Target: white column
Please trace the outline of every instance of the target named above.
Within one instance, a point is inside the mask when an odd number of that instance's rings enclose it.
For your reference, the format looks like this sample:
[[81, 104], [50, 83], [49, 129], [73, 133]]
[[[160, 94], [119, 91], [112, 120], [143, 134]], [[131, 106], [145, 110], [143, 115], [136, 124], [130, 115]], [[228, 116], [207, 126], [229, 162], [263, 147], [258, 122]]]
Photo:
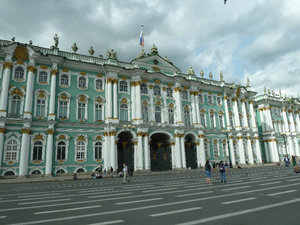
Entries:
[[174, 136], [175, 138], [175, 156], [176, 164], [176, 168], [182, 168], [181, 152], [180, 151], [181, 148], [180, 137], [179, 138], [180, 134], [176, 134], [176, 132]]
[[185, 149], [184, 138], [183, 133], [180, 138], [181, 147], [181, 151], [182, 165], [183, 168], [186, 168], [186, 160]]
[[25, 104], [24, 111], [24, 118], [31, 119], [32, 117], [32, 105], [33, 99], [34, 81], [34, 77], [36, 69], [34, 66], [29, 66], [27, 67], [28, 73], [27, 79], [26, 92]]
[[198, 124], [197, 119], [196, 112], [197, 114], [196, 110], [195, 95], [194, 96], [195, 91], [191, 91], [190, 93], [191, 99], [192, 115], [192, 120], [194, 125], [197, 125]]
[[296, 132], [294, 118], [293, 117], [292, 110], [288, 110], [288, 115], [289, 119], [291, 126], [290, 124], [291, 129], [291, 133], [292, 131], [293, 133]]
[[200, 124], [200, 117], [199, 102], [199, 93], [197, 92], [195, 92], [195, 101], [196, 115], [196, 120], [197, 122], [195, 123]]
[[233, 165], [236, 164], [235, 154], [233, 144], [233, 137], [231, 133], [229, 136], [229, 141], [230, 151], [229, 149], [230, 154], [230, 158]]
[[238, 143], [238, 148], [240, 161], [239, 163], [241, 164], [245, 164], [245, 155], [244, 150], [243, 139], [242, 134], [238, 134], [237, 140], [238, 138], [238, 141], [237, 145]]
[[267, 143], [264, 139], [264, 144], [265, 150], [266, 160], [267, 162], [271, 162], [271, 161], [269, 153], [269, 149], [268, 142]]
[[117, 89], [118, 80], [114, 80], [113, 83], [113, 113], [114, 111], [113, 116], [114, 120], [118, 120], [118, 105], [117, 107], [118, 101], [118, 96], [117, 98], [118, 94]]
[[22, 139], [21, 146], [20, 157], [19, 172], [19, 176], [26, 176], [27, 174], [28, 165], [29, 153], [29, 141], [30, 137], [29, 135], [31, 132], [30, 128], [22, 128]]
[[287, 117], [286, 109], [283, 109], [283, 118], [285, 130], [286, 133], [290, 132], [289, 131], [289, 127]]
[[149, 110], [150, 116], [149, 118], [150, 122], [155, 122], [154, 113], [154, 109], [153, 94], [153, 86], [150, 86], [149, 84], [149, 89], [150, 105]]
[[266, 109], [266, 114], [269, 126], [269, 130], [271, 131], [274, 130], [272, 118], [271, 113], [271, 108], [269, 105]]
[[230, 122], [229, 116], [228, 103], [227, 101], [228, 97], [226, 96], [224, 96], [224, 102], [225, 112], [225, 116], [227, 127], [227, 129], [231, 129], [232, 128]]
[[199, 164], [203, 167], [205, 166], [206, 160], [204, 146], [204, 135], [201, 131], [201, 134], [200, 132], [198, 136], [199, 138], [199, 146], [196, 147], [199, 147], [199, 161], [198, 159]]
[[137, 119], [138, 124], [142, 123], [143, 119], [142, 121], [142, 114], [141, 109], [142, 111], [141, 107], [142, 109], [141, 102], [141, 92], [140, 87], [141, 83], [142, 82], [138, 81], [136, 83], [136, 106], [137, 116], [136, 114], [138, 121]]
[[2, 158], [3, 153], [4, 145], [3, 147], [4, 141], [4, 136], [5, 128], [0, 128], [0, 168], [1, 170]]
[[135, 82], [131, 82], [131, 104], [132, 120], [135, 121], [136, 119], [136, 97], [135, 86]]
[[111, 164], [108, 166], [112, 166], [115, 171], [118, 166], [117, 163], [116, 145], [116, 131], [111, 131], [110, 134], [110, 149], [109, 147], [110, 151], [111, 159]]
[[136, 169], [138, 170], [142, 170], [143, 168], [144, 163], [143, 162], [143, 134], [142, 132], [138, 132], [137, 134], [138, 138], [137, 149], [137, 164]]
[[110, 139], [109, 136], [108, 131], [105, 131], [104, 134], [103, 152], [104, 168], [108, 168], [108, 167], [110, 164], [109, 149], [110, 148], [109, 143]]
[[251, 141], [251, 137], [249, 134], [247, 137], [247, 144], [248, 158], [250, 164], [253, 164], [254, 162], [253, 155], [253, 151]]
[[57, 70], [53, 69], [51, 71], [52, 76], [51, 77], [51, 85], [50, 96], [49, 113], [48, 119], [51, 120], [55, 120], [55, 107], [56, 91], [56, 80]]
[[112, 101], [113, 103], [112, 94], [112, 85], [113, 79], [111, 78], [107, 78], [107, 82], [106, 95], [107, 93], [106, 98], [106, 120], [111, 120], [113, 118], [112, 111]]
[[11, 62], [5, 62], [3, 67], [4, 69], [2, 80], [2, 86], [0, 100], [0, 117], [6, 117], [7, 113], [7, 109], [8, 93], [10, 77], [11, 72], [12, 64]]
[[137, 169], [137, 150], [138, 152], [137, 145], [138, 143], [135, 139], [134, 144], [134, 171], [138, 170]]
[[288, 143], [288, 150], [290, 155], [295, 155], [295, 153], [294, 144], [291, 136], [289, 136], [287, 137]]
[[47, 139], [46, 157], [46, 164], [45, 175], [51, 175], [52, 169], [53, 150], [53, 139], [54, 129], [50, 129], [46, 132], [48, 132]]
[[261, 149], [260, 147], [259, 138], [257, 134], [255, 134], [254, 141], [255, 149], [257, 157], [257, 163], [262, 163]]
[[145, 170], [150, 170], [150, 153], [149, 146], [148, 133], [145, 133], [144, 136], [144, 156], [145, 166]]
[[293, 138], [295, 149], [295, 154], [296, 156], [300, 156], [299, 148], [298, 139], [299, 138], [295, 137]]
[[172, 169], [175, 169], [176, 168], [176, 164], [175, 151], [175, 142], [172, 141], [171, 144], [171, 151], [172, 165]]
[[243, 120], [244, 126], [245, 128], [249, 128], [250, 126], [250, 124], [248, 124], [247, 114], [245, 102], [247, 100], [243, 99], [242, 102], [242, 106]]
[[249, 101], [250, 114], [251, 118], [251, 128], [255, 131], [257, 130], [256, 119], [255, 119], [256, 117], [253, 106], [253, 101]]
[[297, 111], [295, 111], [295, 115], [297, 127], [298, 129], [298, 133], [300, 133], [300, 123], [299, 112]]
[[175, 106], [176, 114], [176, 124], [181, 125], [183, 125], [182, 113], [182, 109], [181, 94], [181, 88], [179, 87], [177, 87], [174, 89], [175, 93], [174, 93], [176, 108]]
[[279, 162], [279, 154], [277, 145], [275, 137], [272, 139], [271, 145], [272, 144], [273, 159], [274, 161], [272, 162]]
[[239, 130], [240, 128], [241, 130], [241, 126], [239, 118], [239, 114], [237, 102], [237, 100], [239, 99], [235, 98], [233, 100], [232, 98], [233, 108], [233, 109], [235, 124], [236, 127], [235, 128]]
[[264, 115], [263, 108], [260, 108], [259, 110], [261, 123], [262, 127], [262, 131], [266, 131], [267, 129], [266, 130], [266, 125]]

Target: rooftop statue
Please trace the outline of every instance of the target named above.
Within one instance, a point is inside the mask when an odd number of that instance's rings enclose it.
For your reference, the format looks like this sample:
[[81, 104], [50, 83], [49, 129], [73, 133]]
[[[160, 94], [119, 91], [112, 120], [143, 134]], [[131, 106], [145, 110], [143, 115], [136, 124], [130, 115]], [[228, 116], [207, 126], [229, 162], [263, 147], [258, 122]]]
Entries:
[[108, 59], [112, 59], [117, 60], [117, 53], [112, 49], [110, 52], [108, 49], [107, 53], [107, 57]]
[[193, 66], [190, 66], [187, 72], [189, 76], [190, 75], [195, 75], [195, 73], [192, 67]]
[[246, 86], [249, 87], [250, 85], [250, 81], [248, 77], [247, 78], [247, 82]]
[[224, 72], [220, 71], [220, 81], [223, 81], [223, 73]]
[[268, 91], [268, 95], [271, 95], [271, 92], [269, 88]]
[[267, 91], [266, 93], [266, 87], [264, 85], [264, 93], [266, 96]]
[[71, 48], [74, 53], [76, 53], [78, 49], [76, 42], [74, 42]]
[[54, 40], [54, 47], [57, 48], [58, 48], [59, 40], [58, 36], [57, 35], [56, 33], [54, 37], [53, 36]]
[[279, 89], [279, 96], [282, 97], [281, 89]]
[[29, 40], [29, 45], [33, 45], [33, 44], [32, 40]]
[[202, 78], [204, 77], [204, 73], [202, 69], [200, 72], [201, 79]]
[[91, 56], [93, 55], [95, 51], [94, 50], [92, 46], [91, 46], [89, 50], [88, 51]]
[[14, 43], [15, 41], [15, 37], [12, 37], [11, 39], [11, 43]]
[[145, 54], [144, 49], [141, 49], [140, 53], [136, 56], [136, 59], [138, 59], [142, 58], [146, 56], [146, 52]]
[[173, 63], [169, 60], [171, 59], [168, 59], [167, 55], [166, 57], [165, 55], [164, 60], [170, 63]]
[[209, 78], [212, 79], [213, 77], [213, 75], [210, 71], [209, 76]]
[[155, 45], [154, 43], [151, 49], [151, 55], [153, 55], [158, 54], [158, 50], [156, 46]]

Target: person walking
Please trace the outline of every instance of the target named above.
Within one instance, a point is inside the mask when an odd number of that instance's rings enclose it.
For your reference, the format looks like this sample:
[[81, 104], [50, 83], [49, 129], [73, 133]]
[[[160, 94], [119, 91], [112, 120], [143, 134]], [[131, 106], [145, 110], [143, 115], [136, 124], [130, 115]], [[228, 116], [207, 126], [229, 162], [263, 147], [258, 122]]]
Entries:
[[229, 165], [227, 161], [225, 159], [225, 165], [224, 163], [226, 172], [230, 171], [229, 170]]
[[217, 163], [213, 162], [213, 172], [215, 172], [216, 164]]
[[284, 157], [285, 166], [288, 167], [289, 167], [290, 161], [288, 155], [286, 155], [285, 159]]
[[225, 166], [223, 162], [224, 161], [220, 161], [219, 170], [220, 168], [220, 173], [221, 183], [224, 183], [222, 182], [226, 183], [226, 173]]
[[124, 162], [123, 167], [123, 184], [127, 183], [126, 182], [126, 178], [127, 179], [129, 184], [130, 180], [130, 179], [127, 178], [128, 174], [128, 168], [126, 164]]
[[296, 157], [293, 155], [292, 154], [292, 160], [293, 166], [294, 168], [297, 164], [296, 161]]
[[206, 183], [208, 184], [212, 184], [211, 181], [211, 166], [208, 159], [207, 161], [206, 159], [205, 169]]

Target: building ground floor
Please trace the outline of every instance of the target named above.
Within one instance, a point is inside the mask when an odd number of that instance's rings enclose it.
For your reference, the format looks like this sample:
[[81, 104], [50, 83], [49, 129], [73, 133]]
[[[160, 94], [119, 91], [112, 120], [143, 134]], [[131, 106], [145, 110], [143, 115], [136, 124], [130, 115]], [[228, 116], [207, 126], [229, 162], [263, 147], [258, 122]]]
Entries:
[[[117, 171], [122, 169], [122, 164], [126, 163], [131, 171], [157, 171], [183, 169], [195, 169], [204, 166], [207, 159], [211, 162], [226, 161], [236, 164], [253, 164], [265, 162], [278, 162], [287, 154], [299, 156], [299, 148], [290, 144], [288, 148], [282, 147], [281, 140], [276, 142], [276, 137], [271, 139], [266, 137], [261, 138], [257, 132], [241, 131], [206, 130], [201, 128], [193, 128], [185, 129], [177, 127], [163, 127], [135, 126], [115, 124], [110, 124], [98, 126], [82, 126], [75, 124], [37, 125], [25, 126], [26, 124], [8, 124], [0, 130], [0, 176], [9, 176], [48, 175], [65, 174], [79, 172], [92, 172], [101, 169], [108, 169], [112, 168]], [[292, 139], [293, 143], [298, 144], [298, 139]]]

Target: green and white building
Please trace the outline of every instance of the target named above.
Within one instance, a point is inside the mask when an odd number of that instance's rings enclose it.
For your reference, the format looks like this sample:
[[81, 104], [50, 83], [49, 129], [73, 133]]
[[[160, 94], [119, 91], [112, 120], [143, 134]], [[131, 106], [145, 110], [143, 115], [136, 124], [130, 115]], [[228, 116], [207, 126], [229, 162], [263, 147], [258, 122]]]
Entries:
[[202, 71], [198, 77], [191, 66], [185, 74], [168, 59], [160, 56], [154, 45], [148, 55], [142, 50], [137, 57], [130, 62], [119, 61], [114, 50], [107, 52], [107, 58], [93, 56], [93, 48], [89, 50], [90, 55], [77, 54], [77, 45], [72, 46], [73, 53], [59, 50], [57, 40], [52, 48], [47, 48], [11, 41], [0, 40], [0, 176], [12, 175], [25, 176], [35, 174], [48, 175], [79, 172], [93, 172], [101, 167], [118, 169], [126, 162], [132, 170], [170, 170], [190, 168], [194, 169], [204, 165], [206, 159], [213, 161], [227, 160], [235, 164], [277, 162], [286, 154], [300, 156], [299, 149], [300, 122], [299, 118], [300, 104], [299, 99], [286, 99], [269, 94], [259, 95], [250, 89], [249, 82], [244, 86], [228, 83], [223, 80], [223, 73], [216, 81], [211, 73], [205, 79]]

